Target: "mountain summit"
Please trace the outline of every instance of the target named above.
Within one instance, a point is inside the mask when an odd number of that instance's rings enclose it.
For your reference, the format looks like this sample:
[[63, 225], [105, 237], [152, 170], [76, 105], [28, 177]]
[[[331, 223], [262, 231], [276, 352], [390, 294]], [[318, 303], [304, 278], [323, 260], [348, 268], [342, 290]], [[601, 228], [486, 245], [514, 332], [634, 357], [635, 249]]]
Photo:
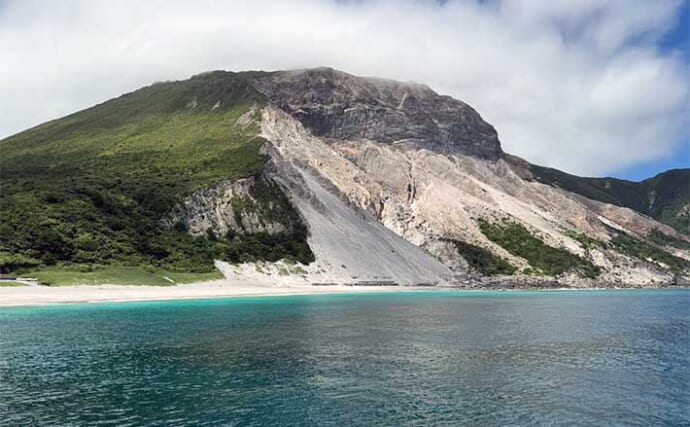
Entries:
[[183, 81], [157, 83], [0, 141], [0, 268], [8, 272], [54, 267], [95, 269], [112, 264], [181, 272], [208, 272], [219, 266], [227, 276], [242, 278], [248, 263], [287, 260], [284, 273], [312, 283], [473, 283], [472, 276], [517, 276], [526, 281], [550, 278], [562, 286], [650, 286], [684, 282], [690, 273], [690, 225], [689, 169], [675, 170], [638, 184], [609, 178], [582, 178], [534, 165], [503, 152], [495, 129], [466, 103], [436, 93], [425, 85], [356, 76], [328, 68], [272, 72], [208, 72]]
[[467, 104], [447, 96], [440, 96], [426, 85], [373, 78], [358, 77], [327, 67], [307, 70], [279, 72], [255, 80], [255, 85], [271, 102], [298, 120], [316, 136], [336, 138], [350, 140], [362, 138], [393, 145], [400, 144], [429, 149], [444, 154], [470, 155], [493, 160], [497, 160], [503, 155], [495, 128], [481, 119], [480, 115]]

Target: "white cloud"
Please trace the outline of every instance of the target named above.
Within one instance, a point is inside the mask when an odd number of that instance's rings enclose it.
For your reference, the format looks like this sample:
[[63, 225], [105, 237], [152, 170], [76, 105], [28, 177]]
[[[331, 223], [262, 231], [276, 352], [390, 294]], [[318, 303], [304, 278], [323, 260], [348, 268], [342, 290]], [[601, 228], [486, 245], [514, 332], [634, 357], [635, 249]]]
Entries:
[[158, 80], [181, 79], [205, 70], [285, 69], [327, 65], [357, 74], [420, 81], [469, 103], [497, 128], [505, 149], [529, 160], [583, 174], [603, 174], [668, 155], [688, 138], [688, 68], [681, 58], [655, 49], [655, 43], [674, 23], [682, 0], [555, 0], [451, 1], [443, 3], [407, 0], [332, 1], [328, 0], [179, 1], [169, 0], [66, 0], [62, 1], [6, 0], [0, 7], [0, 136], [5, 136]]

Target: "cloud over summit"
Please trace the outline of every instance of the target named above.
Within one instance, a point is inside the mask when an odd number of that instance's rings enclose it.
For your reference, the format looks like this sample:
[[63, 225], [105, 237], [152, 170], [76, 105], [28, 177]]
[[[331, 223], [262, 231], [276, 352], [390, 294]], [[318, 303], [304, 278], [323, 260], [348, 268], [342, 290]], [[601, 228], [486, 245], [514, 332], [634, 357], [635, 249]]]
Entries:
[[182, 79], [205, 70], [280, 69], [331, 66], [351, 73], [417, 81], [469, 103], [497, 128], [505, 150], [536, 162], [582, 174], [607, 174], [635, 164], [667, 156], [688, 139], [688, 58], [658, 47], [660, 39], [675, 25], [683, 5], [681, 0], [527, 0], [451, 1], [377, 0], [215, 1], [133, 0], [105, 1], [67, 0], [63, 1], [5, 0], [0, 6], [0, 138], [158, 80]]

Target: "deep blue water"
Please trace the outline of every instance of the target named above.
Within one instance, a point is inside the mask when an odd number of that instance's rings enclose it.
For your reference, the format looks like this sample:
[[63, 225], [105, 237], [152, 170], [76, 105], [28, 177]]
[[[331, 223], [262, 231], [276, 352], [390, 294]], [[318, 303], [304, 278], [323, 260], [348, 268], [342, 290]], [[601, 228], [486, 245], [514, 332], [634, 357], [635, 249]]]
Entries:
[[656, 290], [646, 291], [530, 292], [432, 292], [249, 298], [199, 301], [77, 305], [0, 309], [0, 425], [315, 425], [391, 425], [690, 425], [690, 290]]

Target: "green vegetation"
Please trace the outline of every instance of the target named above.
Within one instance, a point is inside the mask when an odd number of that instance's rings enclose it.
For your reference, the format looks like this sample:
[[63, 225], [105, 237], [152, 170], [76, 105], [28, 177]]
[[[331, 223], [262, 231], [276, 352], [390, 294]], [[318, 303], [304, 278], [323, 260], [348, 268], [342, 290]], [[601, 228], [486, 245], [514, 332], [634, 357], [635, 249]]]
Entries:
[[[284, 258], [290, 260], [308, 264], [314, 261], [314, 257], [306, 241], [307, 237], [307, 229], [285, 195], [276, 184], [259, 178], [250, 190], [251, 198], [238, 198], [232, 200], [233, 210], [237, 216], [240, 212], [253, 212], [266, 221], [279, 223], [284, 225], [287, 231], [277, 234], [257, 233], [239, 236], [231, 232], [226, 237], [226, 242], [216, 242], [226, 260], [234, 262], [246, 262], [262, 260], [274, 262]], [[241, 219], [238, 215], [236, 222], [241, 224]]]
[[175, 284], [199, 281], [220, 279], [223, 277], [221, 273], [216, 271], [205, 273], [185, 273], [155, 269], [150, 267], [110, 266], [97, 266], [93, 267], [81, 265], [82, 266], [54, 266], [26, 273], [26, 275], [38, 278], [41, 284], [55, 286], [88, 285], [110, 284], [131, 285], [167, 286]]
[[[306, 229], [298, 224], [291, 232], [276, 236], [254, 235], [193, 237], [187, 233], [184, 224], [166, 228], [163, 221], [186, 194], [219, 181], [260, 175], [267, 159], [259, 152], [264, 140], [257, 137], [258, 125], [237, 119], [265, 103], [264, 98], [248, 83], [251, 75], [215, 72], [194, 77], [186, 81], [158, 83], [66, 117], [45, 124], [0, 141], [0, 270], [9, 271], [28, 267], [78, 264], [141, 266], [175, 272], [207, 273], [214, 271], [213, 258], [227, 256], [230, 260], [293, 258], [307, 260], [313, 256], [306, 245]], [[284, 208], [272, 210], [281, 215], [290, 209], [284, 195], [276, 188], [259, 188], [259, 195]], [[125, 272], [119, 267], [112, 272]]]
[[307, 271], [303, 268], [299, 266], [292, 266], [291, 268], [290, 266], [290, 271], [294, 274], [298, 274], [303, 275], [307, 274]]
[[671, 246], [679, 249], [690, 250], [690, 243], [689, 241], [670, 236], [664, 233], [658, 229], [653, 229], [647, 237], [653, 242], [659, 245], [666, 246]]
[[512, 275], [516, 269], [512, 264], [494, 255], [489, 251], [481, 247], [457, 240], [447, 239], [443, 239], [452, 243], [456, 248], [458, 252], [467, 262], [470, 268], [484, 275]]
[[23, 283], [17, 282], [8, 280], [0, 280], [0, 287], [16, 287], [27, 286]]
[[11, 272], [15, 271], [19, 269], [24, 269], [39, 266], [41, 261], [31, 258], [18, 254], [12, 254], [4, 252], [0, 252], [0, 274], [7, 274]]
[[266, 233], [258, 233], [242, 236], [237, 236], [226, 242], [218, 242], [219, 249], [218, 253], [224, 254], [224, 259], [233, 262], [252, 262], [262, 260], [272, 262], [285, 258], [294, 259], [304, 264], [308, 264], [314, 260], [313, 254], [306, 242], [307, 230], [303, 225], [298, 227], [290, 233], [283, 233], [271, 235]]
[[567, 230], [563, 233], [567, 236], [579, 242], [581, 246], [585, 251], [589, 251], [591, 249], [596, 247], [601, 246], [602, 243], [596, 240], [574, 230]]
[[573, 192], [595, 200], [630, 208], [656, 219], [675, 228], [679, 231], [690, 235], [690, 169], [678, 169], [670, 170], [640, 182], [635, 182], [613, 178], [591, 178], [574, 176], [555, 169], [534, 165], [530, 165], [530, 170], [537, 181]]
[[627, 255], [646, 261], [651, 261], [664, 264], [674, 272], [681, 272], [690, 268], [690, 261], [686, 261], [650, 244], [624, 233], [619, 233], [609, 242], [614, 248]]
[[511, 253], [527, 260], [532, 267], [533, 274], [542, 274], [550, 276], [556, 276], [569, 271], [575, 271], [583, 277], [593, 278], [599, 275], [600, 269], [590, 261], [569, 252], [561, 248], [554, 248], [544, 244], [542, 240], [534, 236], [522, 225], [510, 222], [502, 224], [493, 224], [485, 220], [479, 220], [481, 230], [488, 238], [501, 246]]

